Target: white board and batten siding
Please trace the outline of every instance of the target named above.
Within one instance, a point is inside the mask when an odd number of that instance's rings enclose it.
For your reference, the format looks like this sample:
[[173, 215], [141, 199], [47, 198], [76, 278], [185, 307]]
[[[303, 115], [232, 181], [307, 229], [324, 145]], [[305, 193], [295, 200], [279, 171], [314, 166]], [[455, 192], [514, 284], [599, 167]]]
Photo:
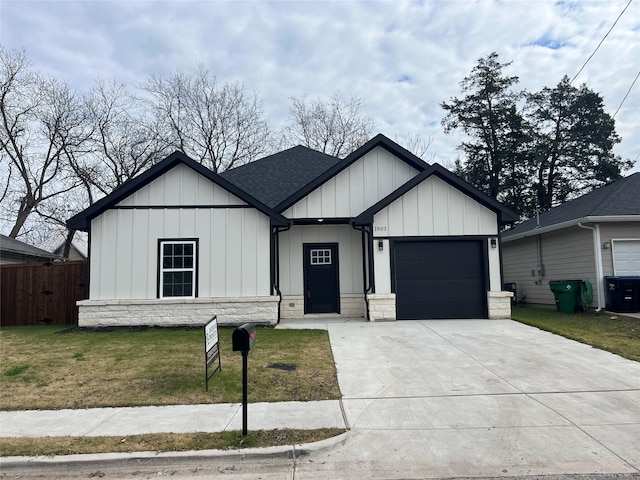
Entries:
[[374, 236], [393, 237], [420, 236], [432, 236], [497, 235], [498, 230], [496, 213], [487, 208], [437, 177], [428, 178], [374, 215]]
[[[421, 237], [480, 236], [497, 236], [498, 229], [496, 213], [487, 208], [437, 177], [431, 176], [374, 215], [374, 238], [382, 239], [382, 250], [377, 247], [378, 239], [374, 251], [374, 268], [376, 280], [376, 293], [391, 293], [390, 254], [390, 245], [387, 238], [408, 237]], [[488, 247], [490, 291], [501, 291], [499, 253], [499, 247], [495, 248]]]
[[355, 217], [391, 193], [416, 175], [418, 171], [383, 148], [376, 147], [344, 170], [329, 180], [283, 212], [284, 216], [291, 219], [310, 218], [346, 218]]
[[180, 164], [149, 184], [133, 193], [117, 204], [122, 207], [170, 206], [181, 205], [187, 206], [192, 205], [214, 205], [218, 206], [231, 205], [246, 205], [246, 203], [228, 191], [216, 185], [192, 169], [184, 165]]
[[[109, 299], [157, 299], [158, 265], [158, 239], [198, 239], [198, 297], [270, 296], [269, 278], [270, 258], [270, 219], [235, 196], [184, 165], [179, 165], [122, 201], [116, 206], [133, 208], [116, 208], [108, 210], [93, 220], [91, 227], [91, 240], [92, 244], [90, 298], [94, 300]], [[186, 208], [147, 208], [165, 206], [178, 207], [182, 205]], [[190, 208], [198, 205], [215, 207], [211, 208]]]
[[280, 260], [279, 269], [280, 280], [279, 287], [283, 295], [303, 295], [304, 291], [303, 270], [303, 243], [338, 243], [340, 294], [363, 294], [363, 280], [362, 247], [361, 232], [354, 229], [349, 225], [306, 225], [304, 226], [294, 226], [289, 230], [279, 234], [279, 256]]

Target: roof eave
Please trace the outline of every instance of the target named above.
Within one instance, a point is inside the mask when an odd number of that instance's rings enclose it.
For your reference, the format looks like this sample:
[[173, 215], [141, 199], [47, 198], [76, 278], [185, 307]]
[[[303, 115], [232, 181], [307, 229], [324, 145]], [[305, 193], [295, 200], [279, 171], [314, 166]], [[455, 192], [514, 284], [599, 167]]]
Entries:
[[640, 215], [622, 215], [618, 216], [587, 216], [543, 227], [536, 227], [530, 230], [509, 236], [502, 236], [502, 242], [505, 243], [539, 235], [576, 226], [581, 223], [602, 223], [625, 222], [640, 222]]

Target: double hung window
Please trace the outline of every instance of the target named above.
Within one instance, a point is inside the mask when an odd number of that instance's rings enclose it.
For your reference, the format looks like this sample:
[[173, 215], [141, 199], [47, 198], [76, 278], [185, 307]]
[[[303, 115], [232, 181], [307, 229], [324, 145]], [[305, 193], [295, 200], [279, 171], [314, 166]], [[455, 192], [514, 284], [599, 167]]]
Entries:
[[159, 245], [159, 298], [176, 297], [182, 297], [193, 298], [197, 296], [197, 240], [160, 240]]

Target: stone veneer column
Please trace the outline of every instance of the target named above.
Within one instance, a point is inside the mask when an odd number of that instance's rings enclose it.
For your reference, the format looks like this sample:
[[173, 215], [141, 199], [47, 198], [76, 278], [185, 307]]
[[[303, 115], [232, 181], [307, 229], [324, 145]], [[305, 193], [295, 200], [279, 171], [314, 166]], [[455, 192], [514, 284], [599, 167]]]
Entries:
[[369, 321], [373, 322], [388, 321], [396, 321], [396, 295], [392, 293], [388, 294], [369, 294], [367, 297], [369, 305]]
[[511, 299], [513, 296], [513, 292], [505, 291], [487, 291], [488, 311], [488, 315], [490, 319], [511, 319]]

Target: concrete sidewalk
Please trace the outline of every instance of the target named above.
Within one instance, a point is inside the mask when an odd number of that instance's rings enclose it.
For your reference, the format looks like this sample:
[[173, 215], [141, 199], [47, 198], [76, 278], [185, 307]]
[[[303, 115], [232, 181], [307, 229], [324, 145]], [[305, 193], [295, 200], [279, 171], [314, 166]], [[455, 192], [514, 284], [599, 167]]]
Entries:
[[[235, 431], [242, 430], [242, 404], [212, 404], [210, 405], [189, 405], [109, 408], [98, 408], [71, 410], [0, 411], [0, 437], [86, 436], [121, 436], [152, 433], [174, 433]], [[248, 406], [248, 430], [345, 428], [345, 421], [339, 400], [325, 401], [264, 403], [253, 403]]]

